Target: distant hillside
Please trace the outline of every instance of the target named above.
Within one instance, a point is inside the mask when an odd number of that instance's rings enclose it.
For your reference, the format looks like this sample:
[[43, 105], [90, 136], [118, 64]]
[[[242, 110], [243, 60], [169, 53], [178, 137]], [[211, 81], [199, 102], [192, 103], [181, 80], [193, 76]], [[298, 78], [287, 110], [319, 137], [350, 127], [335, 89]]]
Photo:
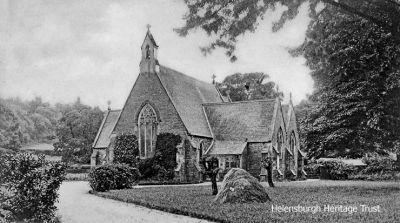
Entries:
[[57, 138], [55, 133], [57, 122], [61, 117], [62, 113], [55, 108], [50, 106], [48, 103], [43, 103], [39, 97], [31, 101], [23, 101], [19, 99], [0, 99], [0, 147], [11, 149], [17, 149], [21, 147], [21, 145], [33, 143], [49, 142]]

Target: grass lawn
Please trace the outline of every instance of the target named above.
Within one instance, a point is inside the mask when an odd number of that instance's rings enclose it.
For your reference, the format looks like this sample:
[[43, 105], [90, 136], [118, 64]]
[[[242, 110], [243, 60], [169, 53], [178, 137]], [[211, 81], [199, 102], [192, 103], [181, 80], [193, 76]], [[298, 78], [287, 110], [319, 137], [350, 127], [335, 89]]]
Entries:
[[[396, 182], [375, 182], [353, 181], [308, 181], [304, 182], [292, 182], [278, 183], [275, 188], [266, 188], [273, 202], [261, 203], [235, 204], [217, 204], [212, 202], [214, 196], [211, 195], [211, 186], [176, 186], [146, 187], [97, 193], [100, 196], [138, 204], [159, 210], [201, 218], [221, 222], [336, 222], [400, 222], [400, 184]], [[271, 212], [272, 205], [314, 207], [308, 212]], [[345, 207], [357, 208], [357, 213], [341, 212], [338, 206], [334, 212], [324, 211], [324, 205], [342, 205], [343, 212]], [[362, 212], [361, 205], [372, 206], [378, 206], [380, 212]], [[320, 211], [315, 207], [321, 207]], [[317, 210], [313, 214], [311, 210]]]

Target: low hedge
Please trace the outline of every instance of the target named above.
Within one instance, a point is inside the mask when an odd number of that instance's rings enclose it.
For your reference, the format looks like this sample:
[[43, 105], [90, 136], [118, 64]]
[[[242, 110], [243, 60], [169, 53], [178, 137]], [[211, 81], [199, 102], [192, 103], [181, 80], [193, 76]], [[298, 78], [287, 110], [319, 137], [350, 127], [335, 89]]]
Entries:
[[96, 167], [89, 172], [89, 183], [92, 189], [96, 191], [105, 191], [117, 189], [125, 189], [130, 188], [139, 180], [140, 176], [138, 169], [132, 167], [126, 164], [107, 164], [105, 165]]
[[350, 177], [348, 176], [355, 174], [358, 170], [353, 166], [346, 164], [343, 162], [339, 160], [328, 160], [330, 161], [325, 161], [319, 162], [321, 166], [320, 167], [320, 177], [321, 179], [340, 180], [346, 180]]

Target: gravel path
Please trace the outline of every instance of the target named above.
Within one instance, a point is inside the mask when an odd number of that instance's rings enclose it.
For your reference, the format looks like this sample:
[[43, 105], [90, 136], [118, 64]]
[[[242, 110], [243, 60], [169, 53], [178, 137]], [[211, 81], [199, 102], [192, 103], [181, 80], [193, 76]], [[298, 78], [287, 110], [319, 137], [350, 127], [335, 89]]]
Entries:
[[132, 204], [99, 197], [87, 193], [90, 189], [88, 182], [78, 181], [72, 181], [70, 182], [65, 182], [61, 185], [59, 201], [61, 201], [57, 204], [58, 210], [58, 214], [61, 218], [61, 222], [66, 223], [92, 223], [107, 223], [116, 222], [120, 223], [127, 222], [131, 223], [135, 222], [139, 223], [146, 222], [152, 223], [159, 222], [170, 222], [177, 223], [181, 222], [190, 223], [198, 223], [209, 222], [207, 221], [198, 219], [164, 212], [150, 209]]

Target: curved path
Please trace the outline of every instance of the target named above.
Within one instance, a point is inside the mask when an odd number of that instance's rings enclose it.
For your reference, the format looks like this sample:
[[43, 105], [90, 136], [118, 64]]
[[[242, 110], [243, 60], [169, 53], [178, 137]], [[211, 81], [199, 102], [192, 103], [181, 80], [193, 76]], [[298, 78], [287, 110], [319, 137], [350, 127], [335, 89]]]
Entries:
[[61, 222], [66, 223], [112, 223], [110, 222], [122, 223], [126, 222], [133, 223], [141, 223], [170, 222], [177, 223], [181, 222], [188, 223], [204, 223], [209, 221], [203, 220], [180, 215], [173, 214], [147, 208], [128, 203], [103, 198], [92, 195], [88, 193], [90, 189], [88, 182], [80, 181], [71, 181], [69, 182], [64, 182], [60, 188], [60, 194], [57, 215], [61, 218]]

